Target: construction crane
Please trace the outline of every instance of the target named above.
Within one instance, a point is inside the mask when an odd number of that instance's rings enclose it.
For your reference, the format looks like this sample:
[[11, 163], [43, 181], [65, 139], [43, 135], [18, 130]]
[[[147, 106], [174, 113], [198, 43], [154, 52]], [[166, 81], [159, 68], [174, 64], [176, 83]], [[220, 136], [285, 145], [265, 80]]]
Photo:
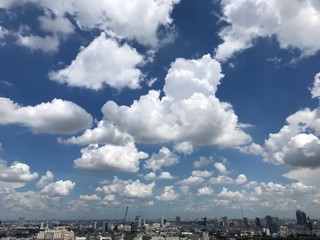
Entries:
[[126, 209], [123, 222], [123, 225], [125, 225], [126, 217], [127, 217], [128, 209], [129, 207], [127, 205]]

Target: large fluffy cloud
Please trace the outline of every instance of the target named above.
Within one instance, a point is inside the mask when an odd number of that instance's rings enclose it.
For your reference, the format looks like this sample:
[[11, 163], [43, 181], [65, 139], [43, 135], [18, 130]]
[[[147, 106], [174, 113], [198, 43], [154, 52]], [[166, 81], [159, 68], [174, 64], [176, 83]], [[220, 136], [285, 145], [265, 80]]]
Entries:
[[32, 35], [24, 36], [20, 34], [18, 36], [17, 42], [16, 40], [17, 45], [21, 46], [26, 47], [32, 50], [41, 50], [45, 52], [53, 52], [57, 51], [60, 43], [59, 44], [59, 39], [55, 36], [47, 36], [43, 37]]
[[288, 0], [279, 1], [275, 0], [223, 0], [221, 2], [223, 17], [221, 18], [229, 24], [229, 25], [222, 29], [219, 34], [223, 41], [216, 50], [216, 57], [221, 60], [225, 60], [231, 57], [235, 53], [243, 50], [253, 45], [253, 39], [260, 37], [268, 37], [275, 36], [281, 48], [296, 48], [300, 50], [303, 55], [311, 55], [316, 53], [320, 48], [320, 44], [317, 40], [320, 36], [320, 32], [317, 27], [320, 23], [320, 8], [317, 1], [309, 0], [296, 1]]
[[148, 169], [152, 169], [154, 171], [160, 170], [163, 167], [168, 167], [178, 163], [179, 161], [179, 157], [168, 149], [169, 148], [163, 147], [159, 150], [159, 153], [157, 154], [153, 154], [150, 159], [147, 160], [144, 165], [144, 168]]
[[91, 126], [92, 118], [86, 111], [74, 103], [69, 101], [65, 101], [60, 99], [55, 99], [51, 102], [44, 103], [34, 106], [21, 106], [7, 98], [0, 98], [0, 125], [13, 124], [19, 124], [30, 128], [33, 132], [38, 133], [68, 134], [75, 133]]
[[156, 196], [156, 199], [160, 201], [172, 201], [177, 199], [178, 198], [178, 194], [175, 193], [173, 187], [174, 186], [165, 186], [162, 194], [158, 196]]
[[117, 41], [112, 39], [107, 39], [104, 33], [102, 34], [91, 42], [88, 46], [78, 53], [77, 57], [72, 61], [71, 65], [61, 70], [49, 74], [50, 78], [61, 83], [66, 83], [70, 86], [83, 87], [96, 90], [101, 89], [105, 84], [115, 88], [120, 89], [127, 86], [130, 88], [135, 89], [139, 87], [139, 83], [142, 77], [142, 74], [136, 66], [143, 63], [143, 58], [137, 51], [126, 44], [120, 46]]
[[110, 194], [117, 194], [123, 197], [130, 198], [148, 198], [152, 197], [154, 186], [155, 188], [155, 183], [153, 182], [149, 184], [146, 184], [142, 183], [138, 180], [134, 181], [130, 179], [128, 180], [123, 180], [119, 179], [115, 176], [112, 182], [105, 185], [96, 189], [97, 192], [101, 192], [107, 194], [105, 195], [110, 196]]
[[[3, 185], [8, 187], [10, 186], [15, 188], [24, 186], [27, 182], [33, 181], [38, 178], [38, 173], [34, 172], [30, 172], [30, 166], [24, 163], [18, 162], [14, 162], [9, 166], [8, 167], [6, 162], [0, 159], [0, 187]], [[1, 182], [5, 182], [6, 184], [1, 184]]]
[[74, 136], [68, 139], [57, 138], [60, 143], [74, 144], [84, 145], [89, 144], [104, 144], [123, 145], [133, 140], [131, 136], [127, 134], [122, 132], [115, 126], [102, 120], [97, 125], [94, 129], [88, 129], [80, 136], [76, 137]]
[[125, 145], [121, 146], [111, 145], [105, 145], [100, 147], [96, 144], [90, 145], [88, 147], [81, 149], [82, 156], [74, 161], [75, 167], [86, 171], [103, 172], [137, 172], [139, 169], [139, 160], [149, 157], [147, 156], [149, 155], [141, 151], [139, 152], [133, 142], [130, 142]]
[[289, 116], [286, 120], [287, 124], [283, 127], [282, 127], [278, 133], [274, 133], [269, 135], [268, 139], [266, 139], [264, 145], [260, 146], [256, 144], [249, 146], [251, 147], [242, 150], [258, 155], [262, 155], [265, 161], [275, 164], [287, 164], [292, 166], [311, 167], [309, 168], [319, 167], [320, 163], [319, 159], [320, 155], [320, 138], [319, 140], [320, 132], [320, 109], [319, 107], [313, 110], [308, 108], [301, 110]]
[[221, 102], [215, 95], [215, 92], [222, 76], [220, 64], [208, 55], [206, 55], [201, 58], [196, 60], [177, 59], [171, 66], [167, 74], [164, 88], [165, 96], [160, 99], [160, 91], [151, 90], [147, 95], [142, 96], [130, 106], [119, 106], [114, 101], [109, 101], [103, 106], [102, 110], [104, 114], [105, 121], [113, 123], [122, 131], [133, 136], [136, 141], [140, 142], [149, 143], [171, 141], [187, 141], [192, 144], [205, 145], [217, 145], [223, 147], [230, 147], [240, 145], [248, 142], [251, 140], [250, 136], [243, 132], [238, 121], [238, 117], [234, 112], [231, 105], [225, 102]]
[[49, 171], [47, 171], [45, 175], [41, 177], [38, 183], [37, 182], [37, 187], [41, 188], [41, 192], [39, 193], [52, 197], [56, 199], [60, 199], [66, 196], [68, 196], [75, 186], [75, 182], [73, 182], [70, 180], [59, 180], [55, 182], [53, 181], [54, 177], [53, 173]]
[[180, 0], [170, 0], [166, 1], [158, 0], [126, 0], [119, 2], [108, 0], [99, 1], [94, 3], [86, 0], [73, 0], [66, 2], [62, 0], [53, 1], [31, 0], [19, 1], [21, 0], [15, 0], [11, 1], [2, 1], [0, 7], [10, 8], [15, 4], [34, 3], [44, 10], [44, 16], [39, 19], [42, 28], [46, 30], [54, 33], [58, 32], [67, 34], [72, 32], [71, 22], [64, 16], [68, 16], [83, 30], [89, 30], [98, 29], [106, 32], [119, 38], [134, 39], [143, 44], [150, 46], [157, 46], [159, 42], [158, 37], [158, 31], [160, 26], [167, 28], [170, 27], [172, 20], [170, 15], [174, 6]]

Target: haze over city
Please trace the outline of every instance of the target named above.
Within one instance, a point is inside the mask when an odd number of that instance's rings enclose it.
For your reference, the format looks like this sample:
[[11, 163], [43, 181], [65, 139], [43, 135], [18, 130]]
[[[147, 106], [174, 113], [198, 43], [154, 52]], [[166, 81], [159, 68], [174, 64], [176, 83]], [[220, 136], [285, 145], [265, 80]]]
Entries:
[[252, 218], [270, 216], [295, 219], [296, 210], [304, 211], [313, 219], [320, 218], [320, 110], [319, 106], [320, 90], [320, 1], [312, 0], [124, 0], [120, 1], [58, 0], [0, 0], [0, 220], [19, 219], [122, 219], [127, 205], [130, 209], [128, 219], [140, 215], [146, 218], [210, 218], [227, 216], [231, 218]]

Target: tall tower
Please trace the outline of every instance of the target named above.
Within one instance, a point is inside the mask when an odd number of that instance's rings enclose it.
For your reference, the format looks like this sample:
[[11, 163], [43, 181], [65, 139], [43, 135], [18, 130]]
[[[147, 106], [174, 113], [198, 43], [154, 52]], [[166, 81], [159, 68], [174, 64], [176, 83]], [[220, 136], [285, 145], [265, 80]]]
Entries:
[[301, 225], [302, 223], [302, 215], [300, 210], [298, 210], [297, 209], [296, 214], [297, 225]]
[[181, 220], [180, 216], [176, 216], [176, 225], [179, 226], [181, 225]]

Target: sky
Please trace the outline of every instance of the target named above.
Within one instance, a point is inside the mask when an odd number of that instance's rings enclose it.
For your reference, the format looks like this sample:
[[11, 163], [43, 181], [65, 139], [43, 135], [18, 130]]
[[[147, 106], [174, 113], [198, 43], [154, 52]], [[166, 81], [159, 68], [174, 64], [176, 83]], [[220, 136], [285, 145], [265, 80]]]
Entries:
[[312, 218], [320, 218], [320, 104], [320, 2], [316, 0], [131, 0], [114, 1], [110, 0], [1, 0], [0, 5], [0, 209], [2, 220], [24, 217], [28, 219], [122, 219], [129, 205], [128, 219], [139, 215], [145, 218], [174, 218], [177, 214], [183, 218], [222, 217], [238, 218], [242, 215], [251, 218], [269, 215], [281, 217], [295, 218], [295, 210], [300, 209]]

